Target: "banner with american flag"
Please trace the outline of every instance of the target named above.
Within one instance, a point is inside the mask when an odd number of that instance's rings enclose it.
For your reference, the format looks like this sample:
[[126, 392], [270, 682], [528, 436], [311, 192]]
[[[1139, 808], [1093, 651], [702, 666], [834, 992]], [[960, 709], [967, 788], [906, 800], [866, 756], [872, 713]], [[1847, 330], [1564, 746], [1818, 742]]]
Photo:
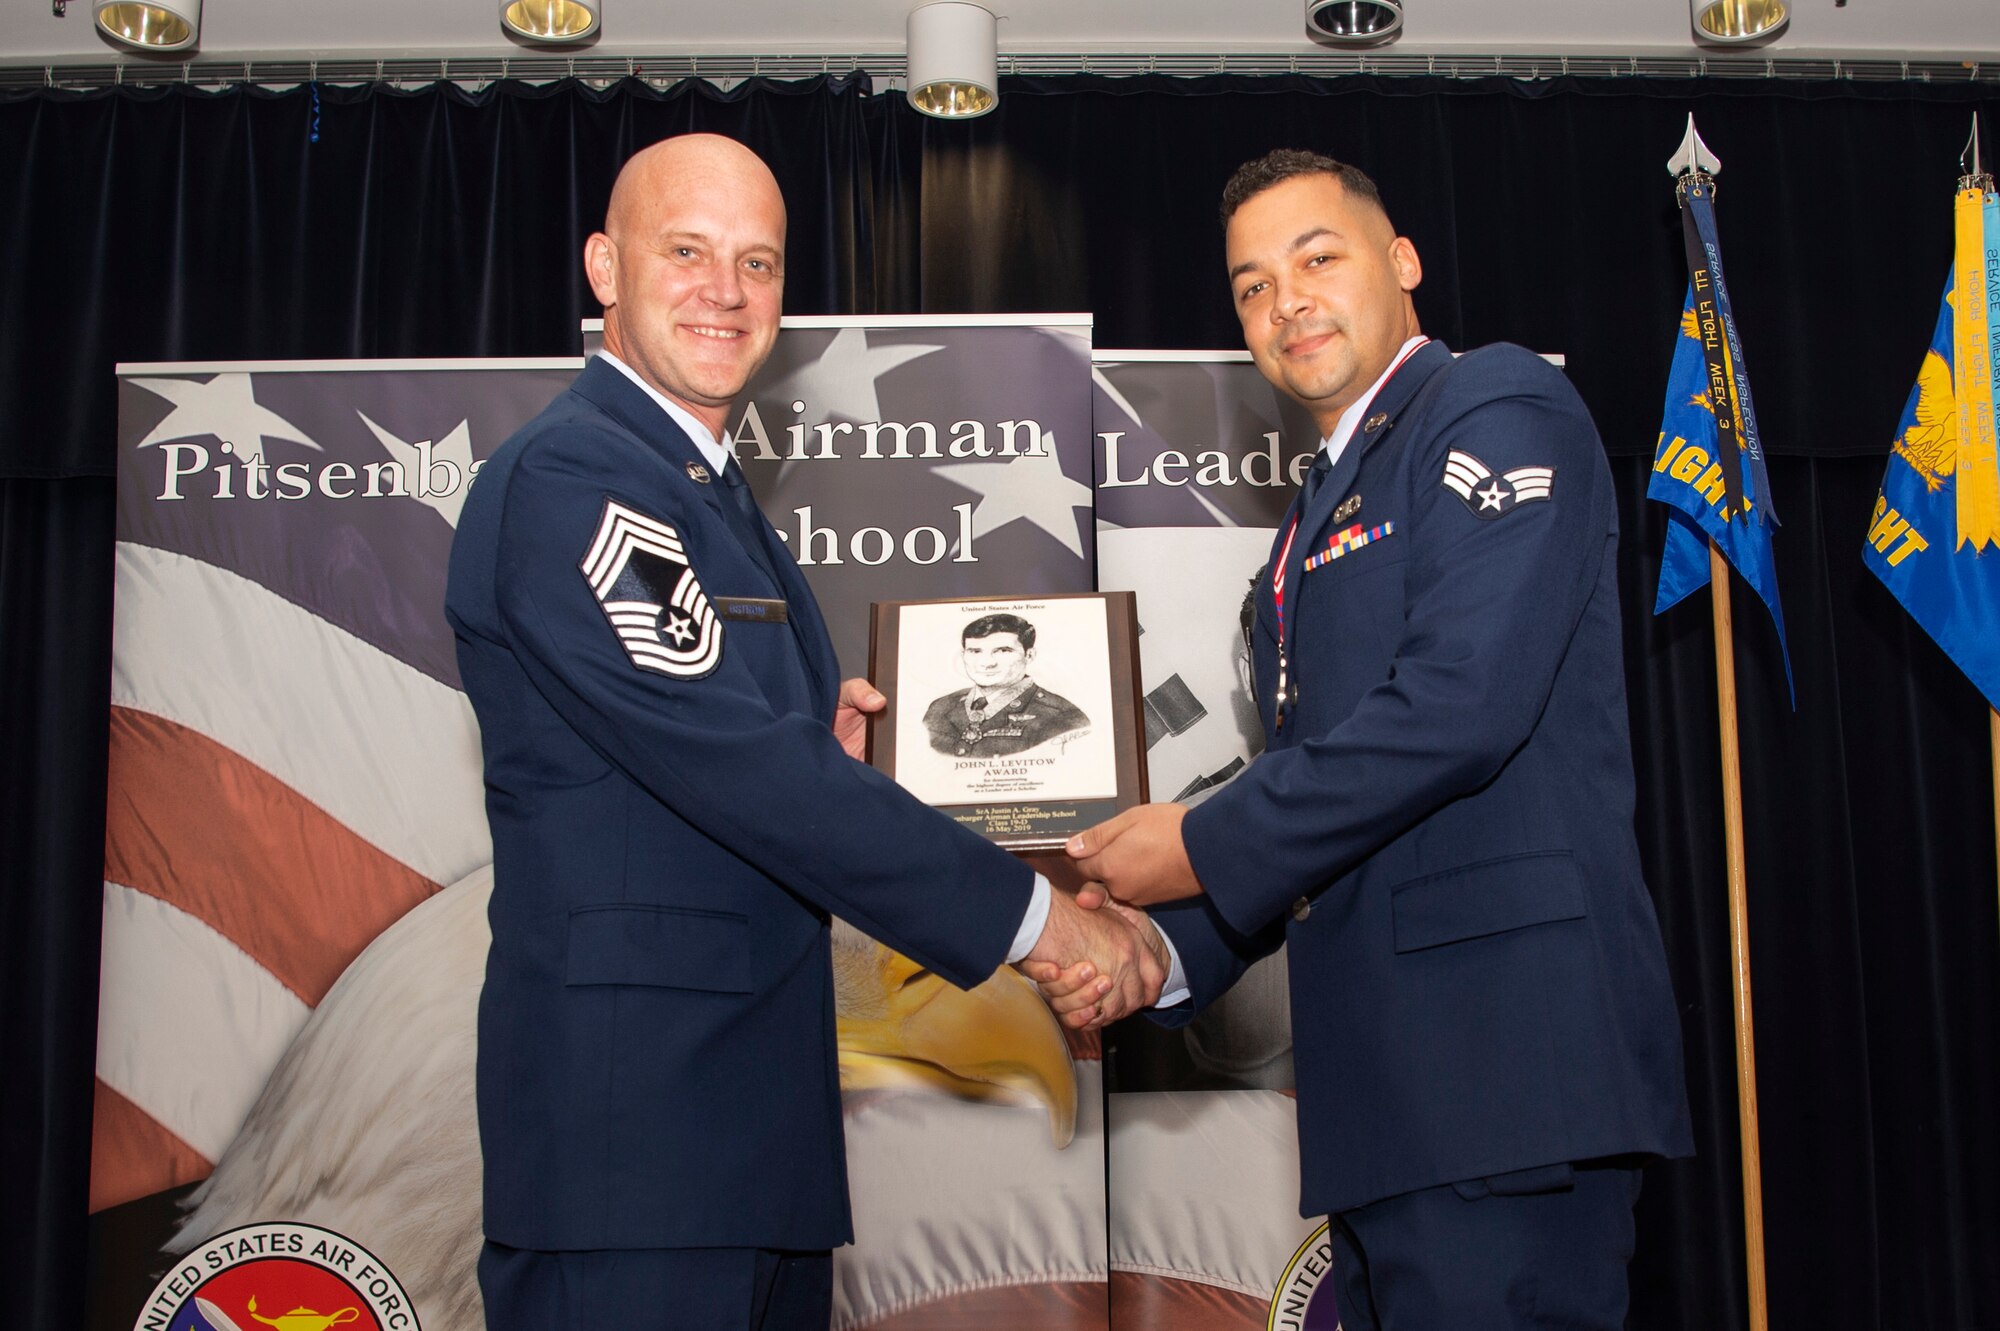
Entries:
[[[1262, 729], [1251, 693], [1245, 618], [1248, 596], [1319, 439], [1309, 416], [1268, 384], [1245, 352], [1097, 351], [1094, 360], [1099, 587], [1137, 592], [1149, 784], [1154, 798], [1198, 804], [1262, 750]], [[1289, 1321], [1272, 1320], [1295, 1256], [1316, 1251], [1324, 1237], [1297, 1213], [1299, 1171], [1286, 954], [1281, 948], [1181, 1030], [1127, 1029], [1119, 1037], [1116, 1085], [1109, 1099], [1112, 1320], [1119, 1327], [1198, 1326], [1207, 1331], [1255, 1331], [1268, 1325], [1334, 1327], [1331, 1290], [1293, 1297]]]
[[[474, 1009], [484, 964], [490, 868], [478, 740], [442, 612], [446, 561], [463, 496], [482, 459], [567, 385], [580, 361], [121, 366], [115, 658], [92, 1210], [150, 1238], [146, 1265], [94, 1273], [101, 1303], [146, 1326], [146, 1292], [186, 1255], [281, 1222], [346, 1234], [393, 1269], [428, 1331], [476, 1331], [479, 1172], [472, 1095]], [[791, 321], [730, 424], [759, 500], [807, 569], [849, 674], [862, 673], [870, 599], [1091, 589], [1089, 321], [1059, 316], [978, 321]], [[1103, 1138], [1096, 1062], [1078, 1059], [1074, 1141], [1058, 1151], [1049, 1128], [1059, 1109], [938, 1077], [903, 1085], [859, 1084], [848, 1097], [849, 1164], [860, 1243], [836, 1261], [836, 1326], [917, 1329], [934, 1321], [1092, 1328], [1106, 1325]], [[894, 969], [855, 934], [857, 984]]]
[[490, 450], [566, 384], [574, 364], [427, 367], [352, 365], [125, 366], [120, 375], [121, 435], [103, 965], [92, 1186], [93, 1211], [204, 1176], [227, 1148], [280, 1056], [349, 962], [383, 929], [433, 893], [489, 862], [476, 728], [459, 686], [450, 632], [441, 616], [446, 560], [474, 449]]

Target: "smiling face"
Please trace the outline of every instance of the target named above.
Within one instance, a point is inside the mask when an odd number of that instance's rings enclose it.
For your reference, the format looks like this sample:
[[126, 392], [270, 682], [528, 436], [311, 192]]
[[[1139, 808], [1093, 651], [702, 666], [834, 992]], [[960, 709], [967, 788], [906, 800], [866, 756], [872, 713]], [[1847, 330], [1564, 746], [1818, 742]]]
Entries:
[[584, 251], [586, 274], [605, 312], [604, 345], [654, 388], [683, 405], [720, 437], [730, 405], [766, 358], [775, 342], [782, 300], [786, 215], [778, 185], [760, 158], [733, 141], [713, 135], [687, 135], [654, 145], [631, 158], [615, 183], [604, 231], [590, 236]]
[[1267, 379], [1309, 409], [1323, 436], [1331, 434], [1343, 411], [1360, 397], [1389, 366], [1404, 341], [1420, 332], [1410, 294], [1421, 280], [1421, 267], [1412, 242], [1396, 235], [1381, 208], [1351, 196], [1335, 176], [1317, 173], [1290, 177], [1251, 196], [1238, 207], [1227, 224], [1226, 249], [1234, 303], [1249, 351]]
[[962, 661], [967, 676], [982, 690], [993, 691], [1008, 687], [1022, 680], [1035, 651], [1023, 647], [1019, 637], [1012, 632], [997, 632], [984, 637], [965, 639], [962, 645]]

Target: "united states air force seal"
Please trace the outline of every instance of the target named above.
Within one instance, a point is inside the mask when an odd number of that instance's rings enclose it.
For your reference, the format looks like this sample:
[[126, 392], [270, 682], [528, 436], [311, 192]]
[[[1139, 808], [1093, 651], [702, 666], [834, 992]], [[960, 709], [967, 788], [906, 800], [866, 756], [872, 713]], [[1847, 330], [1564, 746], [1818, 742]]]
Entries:
[[155, 1287], [136, 1320], [134, 1331], [265, 1331], [421, 1331], [419, 1319], [405, 1291], [383, 1263], [356, 1242], [332, 1231], [306, 1224], [275, 1222], [248, 1225], [220, 1234], [178, 1260]]
[[1267, 1331], [1339, 1331], [1340, 1323], [1332, 1281], [1332, 1250], [1328, 1225], [1323, 1223], [1306, 1238], [1287, 1264], [1271, 1299]]

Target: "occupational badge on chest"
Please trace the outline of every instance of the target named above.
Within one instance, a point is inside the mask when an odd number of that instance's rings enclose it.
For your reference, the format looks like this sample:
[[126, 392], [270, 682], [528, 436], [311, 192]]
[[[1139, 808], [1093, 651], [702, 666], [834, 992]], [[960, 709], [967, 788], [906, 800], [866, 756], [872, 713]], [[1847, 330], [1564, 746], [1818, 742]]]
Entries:
[[1483, 520], [1492, 520], [1503, 516], [1525, 503], [1549, 500], [1556, 469], [1544, 466], [1524, 466], [1496, 474], [1473, 454], [1453, 449], [1448, 456], [1441, 484], [1459, 496], [1473, 514]]
[[718, 668], [722, 647], [722, 624], [701, 587], [676, 531], [670, 526], [607, 497], [598, 528], [579, 567], [631, 662], [637, 667], [679, 679], [700, 679]]

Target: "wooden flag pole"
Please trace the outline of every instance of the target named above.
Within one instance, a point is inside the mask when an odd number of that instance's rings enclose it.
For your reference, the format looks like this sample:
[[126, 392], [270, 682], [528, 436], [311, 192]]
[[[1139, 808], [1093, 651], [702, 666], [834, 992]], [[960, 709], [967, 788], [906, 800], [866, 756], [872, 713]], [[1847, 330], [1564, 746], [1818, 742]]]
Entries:
[[[1768, 1331], [1754, 1027], [1748, 941], [1747, 892], [1729, 566], [1718, 546], [1709, 542], [1711, 593], [1724, 802], [1726, 871], [1729, 910], [1742, 1188], [1748, 1286], [1750, 1331]], [[1995, 720], [1996, 757], [2000, 760], [2000, 717]]]
[[[1768, 1331], [1768, 1323], [1754, 1029], [1750, 972], [1740, 756], [1729, 564], [1714, 540], [1708, 542], [1724, 802], [1725, 850], [1729, 913], [1743, 1205], [1750, 1331]], [[1678, 181], [1691, 173], [1711, 178], [1722, 166], [1698, 135], [1689, 114], [1686, 135], [1666, 166]], [[1727, 404], [1717, 403], [1716, 410], [1736, 410], [1733, 386]]]

